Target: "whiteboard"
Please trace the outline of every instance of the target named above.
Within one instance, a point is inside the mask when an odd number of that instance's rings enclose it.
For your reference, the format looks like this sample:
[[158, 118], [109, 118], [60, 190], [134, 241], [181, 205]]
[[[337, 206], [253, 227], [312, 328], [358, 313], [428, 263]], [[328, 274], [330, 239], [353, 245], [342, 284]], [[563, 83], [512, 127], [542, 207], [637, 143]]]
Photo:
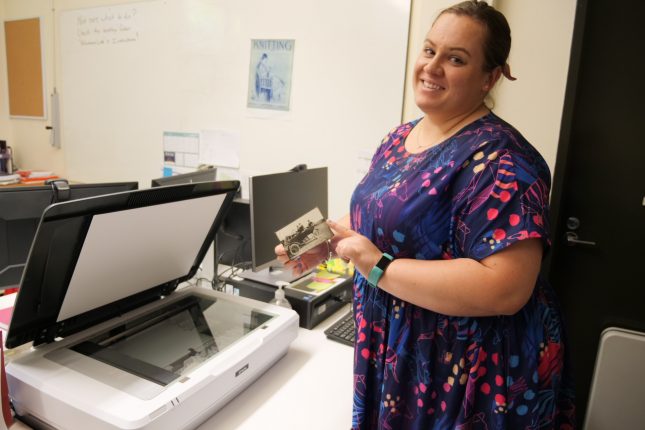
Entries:
[[[59, 18], [61, 142], [65, 152], [68, 178], [83, 182], [135, 180], [146, 188], [152, 178], [161, 176], [163, 131], [198, 133], [204, 130], [228, 130], [239, 135], [240, 168], [249, 175], [284, 171], [298, 164], [329, 168], [330, 218], [348, 213], [350, 194], [361, 176], [357, 158], [371, 154], [387, 132], [401, 121], [410, 7], [410, 0], [156, 0], [60, 11]], [[252, 39], [290, 39], [295, 41], [289, 111], [280, 112], [247, 108]]]

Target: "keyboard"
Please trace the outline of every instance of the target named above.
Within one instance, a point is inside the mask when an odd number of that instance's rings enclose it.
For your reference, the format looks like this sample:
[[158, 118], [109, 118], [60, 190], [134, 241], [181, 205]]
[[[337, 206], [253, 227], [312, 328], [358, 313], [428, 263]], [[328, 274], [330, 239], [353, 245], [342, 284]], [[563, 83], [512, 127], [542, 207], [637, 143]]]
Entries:
[[340, 318], [324, 331], [325, 335], [330, 339], [354, 347], [355, 331], [354, 318], [352, 310], [349, 310]]

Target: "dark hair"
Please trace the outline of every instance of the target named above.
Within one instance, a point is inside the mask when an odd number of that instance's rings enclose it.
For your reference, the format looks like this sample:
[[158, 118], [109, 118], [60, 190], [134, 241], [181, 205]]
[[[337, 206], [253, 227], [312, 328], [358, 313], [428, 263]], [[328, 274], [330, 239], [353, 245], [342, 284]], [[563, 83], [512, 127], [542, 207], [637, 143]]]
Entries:
[[484, 66], [484, 71], [489, 72], [499, 66], [504, 70], [510, 50], [511, 44], [511, 33], [509, 25], [503, 14], [494, 8], [488, 5], [485, 1], [470, 0], [458, 3], [441, 11], [437, 19], [445, 13], [451, 13], [460, 16], [467, 16], [483, 24], [486, 30], [486, 37], [483, 43], [483, 48], [485, 61]]

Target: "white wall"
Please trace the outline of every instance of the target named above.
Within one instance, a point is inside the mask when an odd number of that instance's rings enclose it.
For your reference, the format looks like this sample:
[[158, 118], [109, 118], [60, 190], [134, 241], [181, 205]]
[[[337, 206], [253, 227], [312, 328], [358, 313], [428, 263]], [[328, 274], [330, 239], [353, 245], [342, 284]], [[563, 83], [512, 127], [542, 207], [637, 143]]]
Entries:
[[569, 63], [576, 6], [576, 0], [543, 0], [538, 2], [526, 0], [497, 0], [499, 7], [507, 17], [512, 30], [513, 43], [509, 63], [517, 81], [503, 81], [495, 96], [497, 107], [496, 112], [517, 127], [525, 136], [542, 154], [553, 172], [555, 164]]
[[[335, 218], [347, 213], [350, 194], [360, 177], [355, 170], [360, 155], [372, 152], [388, 129], [400, 121], [403, 102], [403, 86], [410, 0], [353, 0], [350, 5], [342, 0], [245, 0], [174, 0], [129, 2], [106, 0], [3, 0], [9, 17], [42, 16], [46, 36], [44, 45], [48, 93], [55, 83], [61, 99], [61, 152], [48, 147], [47, 121], [11, 120], [18, 162], [27, 167], [42, 168], [43, 160], [58, 173], [76, 181], [138, 180], [142, 187], [161, 174], [163, 131], [195, 132], [222, 129], [240, 133], [240, 169], [249, 173], [270, 173], [286, 170], [299, 163], [329, 167], [329, 215]], [[296, 39], [290, 112], [272, 119], [262, 119], [246, 110], [249, 66], [249, 40], [253, 38]], [[114, 10], [138, 10], [135, 26], [142, 33], [133, 44], [78, 48], [74, 16], [87, 13], [106, 13], [109, 5]]]
[[[576, 0], [497, 0], [493, 3], [506, 17], [510, 24], [512, 35], [512, 45], [509, 61], [513, 75], [518, 79], [512, 82], [504, 79], [499, 83], [493, 95], [495, 113], [516, 127], [542, 153], [553, 174], [559, 136], [575, 14]], [[423, 40], [438, 11], [457, 2], [452, 0], [414, 0], [413, 4], [408, 59], [408, 81], [414, 63], [421, 49]], [[407, 121], [422, 115], [414, 103], [411, 89], [408, 83], [406, 90], [404, 117]]]
[[[541, 152], [553, 171], [558, 141], [575, 11], [575, 0], [545, 0], [538, 2], [527, 0], [496, 0], [495, 5], [507, 16], [512, 29], [513, 43], [510, 59], [513, 74], [519, 79], [515, 82], [503, 81], [496, 90], [494, 97], [496, 102], [495, 111], [518, 128]], [[35, 120], [8, 120], [8, 111], [4, 42], [2, 38], [0, 56], [0, 138], [7, 138], [16, 151], [18, 162], [26, 166], [53, 170], [65, 176], [64, 150], [54, 150], [49, 145], [49, 133], [44, 129], [49, 121]], [[409, 71], [417, 56], [424, 36], [438, 11], [455, 2], [446, 0], [413, 0], [408, 59]], [[53, 35], [51, 2], [42, 0], [0, 0], [0, 18], [13, 19], [41, 16], [46, 35]], [[46, 85], [48, 94], [53, 87], [53, 42], [46, 39], [44, 46], [46, 65]], [[406, 84], [403, 118], [407, 120], [420, 116], [420, 112], [414, 104], [409, 83]], [[65, 8], [78, 8], [88, 6], [86, 0], [65, 0]], [[102, 0], [93, 4], [121, 4], [123, 0]], [[395, 124], [383, 126], [388, 129]]]
[[[0, 96], [2, 103], [2, 116], [0, 120], [0, 127], [8, 121], [9, 136], [8, 143], [14, 150], [14, 159], [16, 166], [40, 170], [50, 170], [65, 175], [64, 156], [62, 151], [51, 147], [49, 143], [50, 133], [45, 127], [50, 124], [49, 119], [18, 119], [8, 120], [8, 93], [6, 81], [7, 76], [5, 63], [6, 57], [3, 27], [2, 32], [2, 44], [0, 51], [2, 68], [0, 81], [2, 85]], [[53, 61], [53, 42], [51, 38], [53, 21], [50, 1], [40, 0], [3, 0], [1, 4], [5, 13], [2, 21], [41, 17], [42, 43], [45, 65], [44, 69], [45, 85], [45, 97], [47, 101], [46, 113], [50, 113], [49, 97], [53, 87], [54, 78]], [[0, 134], [4, 134], [4, 126], [0, 130]]]
[[[7, 84], [6, 61], [4, 31], [4, 27], [0, 33], [0, 72], [0, 98], [0, 140], [4, 140], [8, 141], [9, 145], [12, 145], [13, 139], [12, 128], [8, 116], [8, 91]], [[5, 3], [3, 0], [0, 4], [0, 21], [4, 22], [5, 18]]]

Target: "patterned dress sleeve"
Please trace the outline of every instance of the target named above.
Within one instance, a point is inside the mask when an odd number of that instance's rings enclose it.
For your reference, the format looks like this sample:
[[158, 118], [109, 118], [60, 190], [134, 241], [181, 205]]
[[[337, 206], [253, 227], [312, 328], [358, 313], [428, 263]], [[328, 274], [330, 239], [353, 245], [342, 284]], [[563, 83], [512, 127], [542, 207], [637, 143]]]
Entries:
[[502, 133], [498, 138], [480, 145], [464, 162], [454, 184], [452, 225], [453, 233], [452, 253], [456, 257], [466, 257], [480, 260], [501, 250], [518, 241], [530, 238], [540, 238], [546, 250], [550, 244], [548, 236], [548, 203], [550, 187], [550, 175], [548, 167], [538, 152], [520, 136]]

